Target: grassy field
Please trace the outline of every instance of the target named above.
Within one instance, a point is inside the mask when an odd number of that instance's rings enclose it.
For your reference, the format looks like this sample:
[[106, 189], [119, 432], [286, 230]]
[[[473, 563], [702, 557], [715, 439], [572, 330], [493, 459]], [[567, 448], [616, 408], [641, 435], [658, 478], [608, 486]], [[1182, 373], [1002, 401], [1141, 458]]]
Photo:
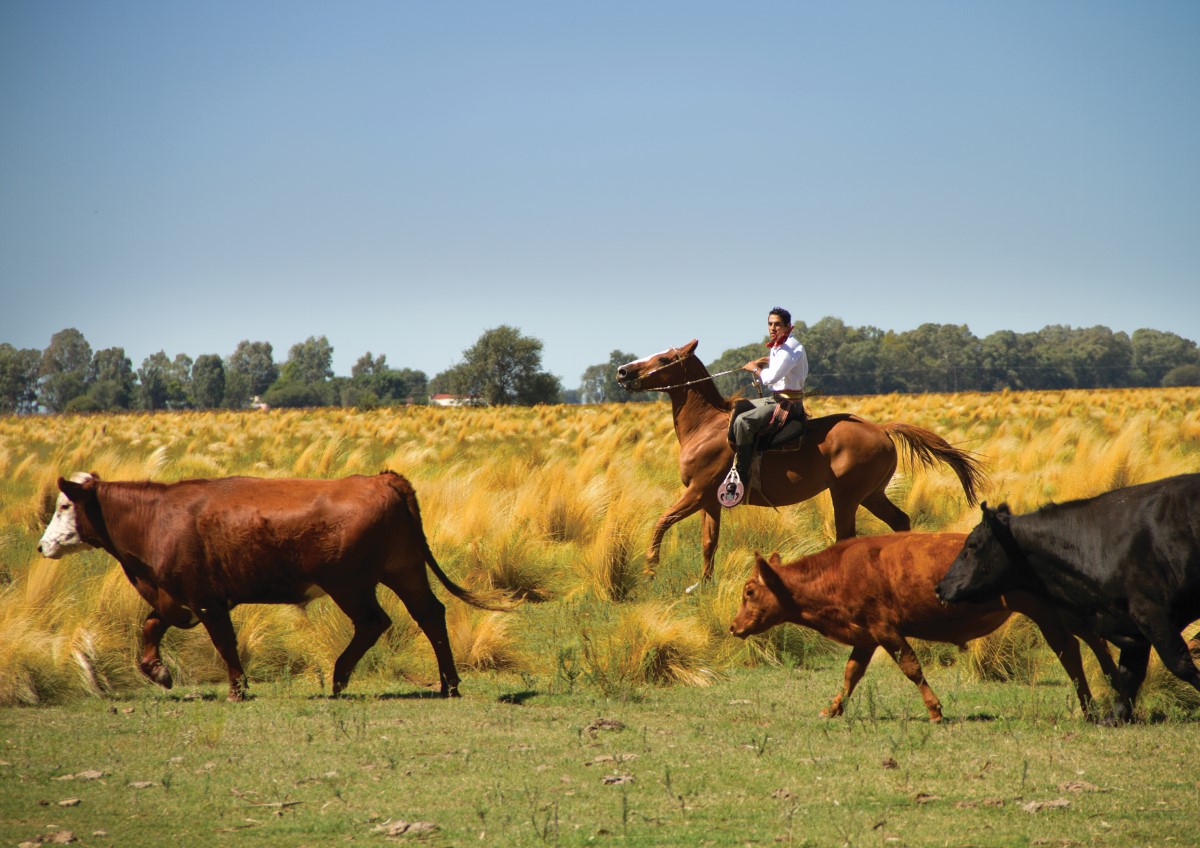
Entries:
[[[741, 643], [726, 634], [755, 550], [799, 556], [833, 541], [832, 512], [827, 496], [780, 510], [738, 508], [724, 519], [715, 580], [696, 595], [682, 594], [700, 573], [700, 520], [690, 517], [667, 534], [655, 580], [641, 575], [651, 527], [680, 491], [669, 406], [659, 403], [632, 406], [174, 414], [0, 420], [0, 841], [11, 845], [68, 829], [85, 845], [150, 845], [175, 836], [202, 844], [255, 839], [270, 845], [317, 845], [353, 840], [421, 839], [433, 844], [707, 844], [1196, 845], [1200, 699], [1154, 663], [1133, 727], [1107, 731], [1086, 725], [1058, 664], [1021, 619], [959, 654], [951, 646], [921, 645], [920, 654], [949, 719], [945, 727], [930, 727], [916, 690], [885, 657], [876, 660], [841, 721], [815, 718], [839, 686], [846, 650], [792, 626]], [[348, 622], [332, 605], [242, 607], [233, 616], [255, 699], [241, 706], [224, 703], [224, 669], [202, 629], [169, 632], [163, 654], [178, 684], [169, 694], [145, 682], [133, 667], [145, 606], [103, 551], [44, 561], [34, 550], [53, 501], [57, 476], [90, 469], [111, 480], [234, 475], [331, 477], [386, 468], [407, 475], [417, 488], [431, 545], [451, 577], [472, 587], [501, 587], [527, 600], [514, 614], [483, 613], [447, 598], [449, 626], [466, 698], [453, 704], [426, 697], [437, 676], [430, 647], [388, 592], [380, 593], [396, 624], [361, 663], [343, 701], [327, 700], [332, 662], [349, 638]], [[1018, 511], [1200, 468], [1200, 389], [816, 398], [813, 414], [841, 411], [923, 425], [986, 458], [991, 477], [983, 496]], [[978, 519], [951, 473], [903, 470], [890, 492], [920, 530], [968, 530]], [[437, 831], [391, 837], [396, 820], [435, 823]], [[886, 532], [863, 512], [860, 533]], [[1090, 664], [1093, 691], [1107, 689]]]
[[171, 695], [144, 690], [130, 696], [0, 712], [0, 842], [9, 846], [70, 831], [83, 846], [384, 844], [407, 824], [412, 832], [397, 838], [432, 845], [743, 845], [1163, 846], [1196, 844], [1200, 789], [1195, 767], [1200, 748], [1195, 715], [1162, 715], [1148, 723], [1117, 729], [1096, 728], [1071, 715], [1073, 695], [1065, 679], [1049, 678], [1034, 686], [963, 681], [953, 668], [934, 669], [930, 677], [947, 705], [947, 722], [931, 726], [913, 686], [890, 667], [871, 672], [842, 720], [815, 718], [840, 678], [840, 658], [805, 669], [737, 670], [707, 688], [677, 686], [649, 689], [629, 698], [608, 698], [584, 687], [569, 693], [501, 673], [473, 678], [462, 701], [441, 701], [404, 686], [331, 700], [299, 682], [279, 681], [261, 686], [256, 700], [228, 705], [219, 686]]

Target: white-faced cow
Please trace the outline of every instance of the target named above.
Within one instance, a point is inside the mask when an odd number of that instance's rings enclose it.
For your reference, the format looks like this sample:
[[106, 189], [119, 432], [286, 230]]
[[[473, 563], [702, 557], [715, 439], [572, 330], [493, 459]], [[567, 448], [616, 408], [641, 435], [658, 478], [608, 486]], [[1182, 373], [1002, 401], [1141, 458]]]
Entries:
[[995, 510], [984, 504], [982, 521], [974, 528], [950, 570], [938, 585], [938, 595], [947, 602], [980, 602], [1015, 589], [1033, 593], [1087, 621], [1097, 633], [1120, 648], [1115, 719], [1129, 721], [1134, 699], [1145, 677], [1151, 646], [1157, 651], [1166, 668], [1200, 691], [1200, 675], [1180, 631], [1200, 616], [1200, 474], [1186, 474], [1150, 483], [1117, 489], [1095, 497], [1047, 506], [1026, 515], [1013, 515], [1005, 503]]
[[105, 482], [92, 472], [60, 480], [56, 511], [37, 550], [50, 559], [88, 548], [102, 548], [118, 560], [130, 582], [152, 608], [144, 624], [140, 670], [153, 681], [169, 689], [173, 679], [161, 659], [159, 645], [168, 628], [204, 625], [228, 669], [230, 701], [244, 699], [247, 681], [239, 657], [229, 610], [242, 603], [305, 603], [326, 593], [350, 617], [355, 634], [335, 664], [331, 689], [336, 696], [344, 689], [357, 662], [392, 623], [375, 596], [379, 582], [395, 592], [431, 642], [439, 668], [442, 696], [457, 696], [459, 682], [445, 624], [445, 608], [432, 591], [425, 568], [429, 567], [453, 596], [482, 609], [508, 609], [502, 601], [470, 592], [452, 582], [437, 564], [426, 542], [415, 491], [403, 476], [387, 471], [373, 477], [355, 476], [335, 480], [230, 478], [174, 482]]
[[[755, 569], [743, 588], [742, 603], [729, 631], [742, 638], [785, 622], [807, 626], [834, 640], [853, 647], [845, 668], [843, 688], [821, 716], [839, 716], [877, 649], [882, 646], [920, 691], [932, 722], [942, 720], [942, 706], [927, 682], [909, 638], [953, 643], [962, 647], [967, 641], [992, 633], [1016, 611], [1033, 619], [1073, 680], [1085, 716], [1097, 718], [1071, 621], [1051, 605], [1025, 593], [1012, 593], [976, 604], [948, 605], [939, 602], [934, 590], [965, 541], [965, 533], [901, 533], [849, 539], [785, 565], [776, 552], [768, 561], [756, 554]], [[1116, 669], [1104, 642], [1086, 630], [1077, 632], [1089, 645], [1107, 674]]]

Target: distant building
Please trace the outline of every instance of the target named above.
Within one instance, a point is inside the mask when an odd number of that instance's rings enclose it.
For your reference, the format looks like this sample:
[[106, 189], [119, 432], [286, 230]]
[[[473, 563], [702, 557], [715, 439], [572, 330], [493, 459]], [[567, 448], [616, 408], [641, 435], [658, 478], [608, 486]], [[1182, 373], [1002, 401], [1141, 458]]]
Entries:
[[478, 399], [472, 395], [464, 395], [443, 393], [439, 393], [430, 396], [430, 404], [446, 407], [453, 407], [472, 406], [479, 405]]

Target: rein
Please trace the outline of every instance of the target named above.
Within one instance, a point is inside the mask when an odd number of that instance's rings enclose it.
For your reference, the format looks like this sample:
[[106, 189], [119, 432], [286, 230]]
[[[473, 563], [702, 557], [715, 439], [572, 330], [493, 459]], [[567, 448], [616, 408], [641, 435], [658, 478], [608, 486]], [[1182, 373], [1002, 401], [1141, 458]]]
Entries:
[[[682, 383], [649, 389], [649, 391], [669, 391], [674, 389], [681, 388], [712, 380], [718, 377], [736, 373], [742, 368], [735, 368]], [[644, 391], [640, 387], [644, 379], [662, 370], [683, 362], [685, 357], [678, 354], [676, 360], [654, 368], [639, 377], [636, 382], [637, 386], [632, 388], [633, 391]]]
[[741, 370], [740, 368], [735, 368], [724, 371], [686, 382], [657, 388], [653, 391], [667, 391], [678, 388], [687, 387], [699, 383], [712, 380], [718, 377], [735, 373]]

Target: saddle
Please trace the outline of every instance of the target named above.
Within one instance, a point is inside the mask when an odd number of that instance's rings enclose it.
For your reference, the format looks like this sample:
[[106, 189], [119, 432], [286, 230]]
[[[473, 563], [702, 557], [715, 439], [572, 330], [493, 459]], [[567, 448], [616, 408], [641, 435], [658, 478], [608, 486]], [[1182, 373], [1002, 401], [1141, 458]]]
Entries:
[[[755, 441], [755, 453], [759, 454], [768, 451], [797, 450], [801, 447], [803, 434], [808, 415], [800, 400], [781, 400], [777, 413], [770, 424], [759, 433]], [[744, 398], [735, 401], [730, 417], [727, 437], [731, 445], [735, 444], [733, 424], [738, 416], [754, 407], [749, 399]]]

